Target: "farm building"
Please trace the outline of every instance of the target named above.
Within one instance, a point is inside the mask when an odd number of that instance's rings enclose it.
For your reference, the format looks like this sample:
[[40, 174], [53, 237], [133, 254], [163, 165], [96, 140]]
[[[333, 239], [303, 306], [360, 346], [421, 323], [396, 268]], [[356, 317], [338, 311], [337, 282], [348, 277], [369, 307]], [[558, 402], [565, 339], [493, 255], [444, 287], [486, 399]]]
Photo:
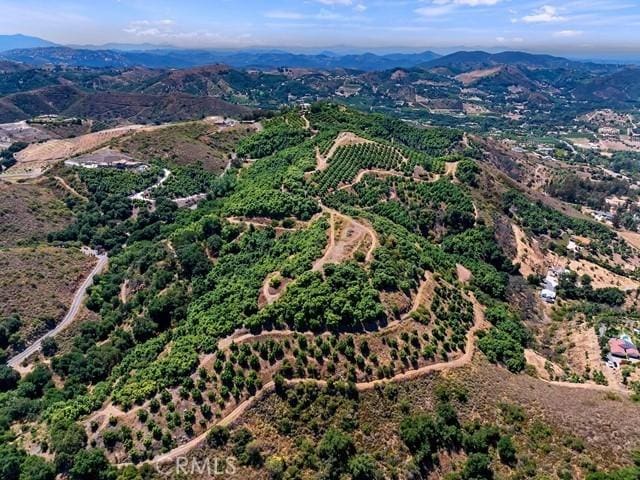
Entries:
[[556, 299], [556, 293], [554, 290], [548, 289], [543, 289], [540, 294], [541, 298], [548, 303], [554, 303]]
[[138, 161], [130, 156], [108, 148], [104, 148], [94, 152], [79, 156], [65, 161], [65, 165], [70, 166], [94, 169], [97, 168], [114, 168], [114, 169], [143, 171], [147, 169], [148, 165]]
[[620, 338], [613, 338], [609, 340], [609, 347], [611, 355], [620, 358], [640, 359], [640, 353], [634, 344], [628, 340]]

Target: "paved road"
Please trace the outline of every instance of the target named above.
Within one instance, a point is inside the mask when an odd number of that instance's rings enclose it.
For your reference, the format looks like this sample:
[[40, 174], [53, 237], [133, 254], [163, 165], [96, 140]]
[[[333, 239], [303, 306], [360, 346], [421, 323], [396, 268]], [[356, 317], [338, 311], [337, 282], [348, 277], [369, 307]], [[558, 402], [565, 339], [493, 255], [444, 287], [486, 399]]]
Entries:
[[92, 283], [95, 276], [103, 271], [108, 262], [108, 258], [106, 254], [96, 255], [98, 261], [96, 265], [77, 290], [74, 296], [70, 307], [67, 313], [61, 322], [56, 327], [45, 334], [33, 343], [23, 351], [8, 360], [8, 365], [12, 367], [16, 367], [22, 362], [41, 348], [42, 341], [48, 337], [52, 337], [56, 335], [74, 321], [82, 304], [87, 290]]
[[163, 171], [163, 177], [159, 179], [157, 183], [142, 191], [132, 195], [129, 198], [132, 200], [139, 200], [149, 202], [153, 204], [154, 200], [148, 197], [149, 193], [153, 190], [159, 187], [168, 180], [172, 172], [165, 168]]

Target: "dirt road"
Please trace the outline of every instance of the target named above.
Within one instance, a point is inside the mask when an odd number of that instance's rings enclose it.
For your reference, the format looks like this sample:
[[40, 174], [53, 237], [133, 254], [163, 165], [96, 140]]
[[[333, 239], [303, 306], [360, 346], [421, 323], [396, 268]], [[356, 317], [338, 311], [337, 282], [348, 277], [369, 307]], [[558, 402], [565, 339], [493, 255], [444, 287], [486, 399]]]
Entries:
[[364, 169], [359, 171], [354, 180], [350, 183], [339, 187], [338, 190], [348, 189], [359, 183], [365, 175], [370, 174], [381, 176], [393, 176], [403, 178], [406, 176], [402, 173], [389, 170], [373, 169]]
[[[487, 327], [482, 305], [471, 295], [474, 307], [475, 324], [467, 333], [465, 352], [462, 356], [451, 361], [433, 364], [398, 374], [390, 378], [358, 383], [355, 384], [357, 390], [361, 392], [373, 389], [377, 386], [392, 382], [400, 382], [416, 378], [431, 372], [436, 372], [454, 368], [458, 368], [469, 363], [473, 359], [476, 332]], [[252, 406], [267, 394], [275, 391], [275, 382], [269, 381], [255, 395], [238, 404], [236, 408], [215, 424], [219, 426], [228, 426], [237, 420]], [[185, 455], [205, 442], [208, 430], [188, 442], [152, 460], [152, 464], [163, 464], [173, 462], [177, 458]], [[320, 387], [327, 387], [327, 382], [323, 380], [305, 379], [292, 379], [286, 381], [288, 386], [304, 383], [313, 383]], [[240, 341], [242, 336], [235, 338]], [[124, 466], [129, 464], [120, 464]]]
[[75, 319], [81, 306], [88, 288], [93, 283], [93, 279], [97, 274], [101, 273], [108, 263], [108, 258], [106, 254], [99, 255], [94, 252], [98, 260], [96, 265], [77, 290], [74, 296], [70, 307], [67, 313], [61, 322], [53, 329], [48, 332], [26, 348], [26, 349], [13, 357], [7, 362], [9, 366], [14, 367], [18, 365], [41, 348], [42, 342], [45, 338], [52, 337], [56, 335], [72, 323]]
[[[280, 272], [274, 272], [265, 278], [262, 288], [262, 293], [268, 305], [275, 303], [281, 296], [284, 292], [286, 285], [281, 285], [282, 288], [278, 289], [275, 293], [271, 293], [271, 279], [281, 276]], [[281, 278], [281, 283], [285, 280]]]
[[[370, 263], [373, 259], [373, 254], [375, 250], [379, 245], [379, 241], [376, 233], [371, 227], [364, 223], [321, 204], [322, 211], [330, 214], [330, 230], [328, 246], [323, 256], [315, 261], [311, 270], [317, 271], [321, 271], [324, 266], [329, 263], [338, 263], [344, 260], [346, 255], [350, 256], [353, 252], [348, 247], [361, 244], [365, 236], [371, 237], [371, 244], [365, 256], [365, 263]], [[335, 226], [336, 218], [343, 220], [347, 226], [337, 240], [336, 236], [336, 228]]]
[[88, 201], [88, 198], [78, 192], [66, 182], [63, 178], [58, 176], [54, 176], [53, 178], [61, 184], [63, 188], [64, 188], [68, 191], [73, 195], [86, 201]]
[[[472, 361], [475, 351], [475, 344], [476, 334], [489, 326], [484, 317], [484, 308], [477, 300], [474, 295], [470, 293], [469, 298], [472, 302], [474, 311], [474, 324], [467, 334], [465, 350], [463, 355], [453, 360], [429, 365], [413, 370], [400, 373], [390, 378], [357, 383], [355, 385], [356, 389], [361, 392], [373, 389], [380, 385], [395, 382], [402, 382], [418, 378], [432, 372], [439, 372], [459, 368], [468, 364]], [[253, 396], [238, 404], [237, 407], [215, 424], [219, 426], [229, 426], [239, 419], [250, 408], [258, 401], [275, 390], [275, 385], [273, 381], [267, 383]], [[178, 447], [149, 461], [153, 464], [164, 464], [169, 463], [199, 447], [206, 441], [207, 431]], [[585, 384], [575, 384], [563, 382], [545, 382], [553, 385], [571, 388], [589, 389], [600, 391], [612, 391], [611, 387]], [[285, 381], [289, 386], [304, 383], [313, 383], [320, 387], [327, 387], [327, 382], [323, 380], [305, 379], [293, 379]], [[251, 337], [251, 333], [234, 337], [239, 342], [246, 336]], [[120, 464], [121, 467], [129, 464]]]

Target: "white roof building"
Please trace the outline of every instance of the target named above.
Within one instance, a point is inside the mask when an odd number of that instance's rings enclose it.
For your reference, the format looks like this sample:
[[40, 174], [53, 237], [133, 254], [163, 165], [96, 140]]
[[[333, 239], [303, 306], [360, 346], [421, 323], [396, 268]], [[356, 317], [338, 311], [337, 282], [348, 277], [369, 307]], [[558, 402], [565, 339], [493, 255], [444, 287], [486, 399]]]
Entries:
[[556, 298], [556, 292], [552, 290], [547, 289], [543, 289], [540, 294], [540, 297], [544, 300], [549, 303], [554, 303]]
[[559, 281], [557, 277], [551, 275], [547, 275], [544, 280], [545, 285], [548, 290], [554, 290], [558, 287], [559, 283]]

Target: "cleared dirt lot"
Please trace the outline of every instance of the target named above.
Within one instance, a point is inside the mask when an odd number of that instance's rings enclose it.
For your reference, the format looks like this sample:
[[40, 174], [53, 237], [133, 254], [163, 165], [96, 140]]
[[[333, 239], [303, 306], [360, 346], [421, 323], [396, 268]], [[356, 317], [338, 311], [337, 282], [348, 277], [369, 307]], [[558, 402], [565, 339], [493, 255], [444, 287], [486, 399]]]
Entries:
[[88, 152], [102, 146], [111, 140], [134, 132], [162, 128], [156, 126], [130, 125], [88, 134], [69, 139], [55, 139], [40, 143], [32, 144], [15, 155], [17, 164], [7, 171], [10, 175], [25, 174], [39, 174], [58, 161]]
[[18, 122], [0, 124], [0, 148], [5, 148], [16, 142], [24, 142], [29, 143], [51, 139], [53, 135], [42, 129], [36, 128], [30, 125], [26, 121], [22, 121]]

